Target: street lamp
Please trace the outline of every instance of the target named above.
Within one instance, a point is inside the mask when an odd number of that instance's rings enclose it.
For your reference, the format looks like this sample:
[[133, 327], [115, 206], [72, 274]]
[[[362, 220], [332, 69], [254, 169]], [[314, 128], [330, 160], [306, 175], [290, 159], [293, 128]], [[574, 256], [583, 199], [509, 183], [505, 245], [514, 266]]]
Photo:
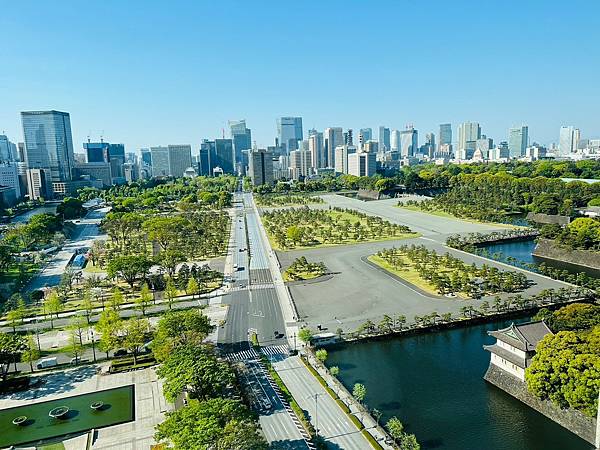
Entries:
[[95, 346], [95, 340], [94, 333], [93, 329], [90, 329], [89, 332], [91, 340], [93, 353], [93, 361], [95, 362], [97, 361], [96, 357]]

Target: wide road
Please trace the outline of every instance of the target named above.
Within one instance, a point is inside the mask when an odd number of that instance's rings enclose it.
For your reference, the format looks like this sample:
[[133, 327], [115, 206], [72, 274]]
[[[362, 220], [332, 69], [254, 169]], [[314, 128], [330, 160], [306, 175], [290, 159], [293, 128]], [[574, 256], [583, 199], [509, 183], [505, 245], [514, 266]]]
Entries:
[[51, 259], [41, 272], [32, 279], [24, 289], [25, 292], [32, 292], [45, 287], [52, 287], [59, 284], [61, 276], [74, 254], [81, 249], [91, 247], [94, 240], [102, 237], [99, 225], [102, 220], [110, 209], [109, 207], [89, 211], [85, 217], [78, 221], [73, 221], [74, 229], [71, 239], [67, 240], [62, 249], [56, 254]]
[[230, 280], [231, 291], [229, 295], [224, 296], [223, 302], [230, 305], [224, 332], [220, 333], [219, 344], [227, 352], [244, 350], [248, 348], [249, 333], [256, 333], [260, 345], [280, 345], [286, 343], [285, 332], [285, 324], [269, 267], [268, 255], [271, 250], [266, 245], [259, 231], [258, 216], [252, 201], [252, 194], [234, 193], [233, 238], [230, 243], [230, 257], [225, 268], [225, 277]]
[[225, 280], [229, 282], [229, 293], [222, 297], [222, 302], [229, 306], [224, 329], [219, 331], [218, 338], [219, 347], [226, 355], [229, 360], [243, 363], [243, 380], [246, 387], [253, 395], [253, 407], [259, 414], [259, 420], [266, 438], [273, 449], [302, 450], [310, 448], [302, 434], [302, 428], [294, 414], [275, 391], [265, 372], [258, 363], [258, 356], [249, 343], [250, 333], [255, 333], [261, 345], [283, 348], [283, 354], [288, 353], [285, 337], [285, 327], [277, 293], [273, 285], [267, 257], [270, 248], [266, 248], [258, 227], [258, 217], [250, 194], [236, 192], [233, 197], [232, 232], [224, 270]]

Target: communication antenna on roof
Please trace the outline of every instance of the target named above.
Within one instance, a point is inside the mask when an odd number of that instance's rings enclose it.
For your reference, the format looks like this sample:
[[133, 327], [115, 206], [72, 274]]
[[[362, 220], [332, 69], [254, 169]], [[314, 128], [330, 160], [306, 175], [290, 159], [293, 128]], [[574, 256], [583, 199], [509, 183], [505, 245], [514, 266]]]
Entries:
[[102, 130], [100, 136], [100, 140], [102, 144], [103, 142], [103, 140], [104, 130]]
[[226, 129], [222, 128], [222, 138], [225, 139], [225, 130]]

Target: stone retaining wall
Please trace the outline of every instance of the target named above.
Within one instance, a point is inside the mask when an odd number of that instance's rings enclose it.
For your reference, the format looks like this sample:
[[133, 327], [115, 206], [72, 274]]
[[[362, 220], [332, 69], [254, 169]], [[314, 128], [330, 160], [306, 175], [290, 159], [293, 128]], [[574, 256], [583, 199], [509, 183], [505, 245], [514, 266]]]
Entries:
[[596, 252], [585, 250], [572, 250], [560, 246], [552, 240], [540, 238], [536, 247], [533, 253], [534, 256], [555, 260], [566, 262], [568, 263], [600, 270], [600, 252]]
[[596, 420], [589, 417], [578, 411], [571, 409], [562, 410], [550, 401], [538, 399], [527, 391], [526, 384], [491, 364], [483, 378], [488, 382], [501, 389], [527, 405], [585, 440], [591, 444], [595, 444]]

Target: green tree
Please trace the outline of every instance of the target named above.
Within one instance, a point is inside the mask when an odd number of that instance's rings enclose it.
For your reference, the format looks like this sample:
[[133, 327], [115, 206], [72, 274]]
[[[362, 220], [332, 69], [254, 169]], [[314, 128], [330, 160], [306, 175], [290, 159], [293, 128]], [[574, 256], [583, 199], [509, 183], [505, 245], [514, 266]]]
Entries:
[[66, 354], [75, 360], [75, 364], [78, 364], [82, 355], [84, 351], [84, 347], [81, 345], [80, 337], [77, 333], [77, 329], [71, 328], [68, 335], [68, 343], [65, 349]]
[[226, 387], [234, 381], [235, 377], [229, 365], [217, 359], [212, 348], [205, 345], [201, 346], [188, 344], [177, 347], [173, 350], [159, 368], [156, 373], [164, 380], [164, 394], [167, 401], [174, 402], [184, 390], [188, 391], [193, 398], [204, 399], [213, 398], [223, 394]]
[[226, 450], [265, 450], [269, 447], [261, 434], [257, 423], [250, 411], [241, 403], [236, 400], [220, 398], [216, 398], [205, 401], [192, 400], [186, 407], [167, 413], [165, 421], [157, 425], [155, 437], [157, 441], [171, 444], [174, 450], [203, 449]]
[[312, 340], [313, 334], [312, 330], [309, 328], [301, 328], [298, 333], [298, 338], [303, 342], [306, 344], [310, 344], [311, 340]]
[[366, 396], [366, 388], [363, 384], [359, 383], [355, 383], [353, 387], [352, 394], [355, 399], [361, 404], [362, 404]]
[[110, 278], [121, 278], [127, 282], [132, 289], [137, 280], [146, 276], [153, 263], [146, 256], [140, 255], [122, 255], [111, 259], [106, 268], [107, 274]]
[[21, 335], [0, 332], [0, 375], [3, 381], [5, 381], [9, 371], [10, 364], [14, 363], [16, 372], [16, 365], [20, 358], [22, 353], [27, 350], [27, 344], [25, 339]]
[[90, 324], [90, 319], [94, 309], [91, 290], [89, 288], [85, 288], [83, 293], [83, 297], [81, 307], [85, 314], [88, 325]]
[[124, 297], [121, 291], [118, 287], [115, 287], [112, 292], [109, 303], [111, 308], [112, 308], [116, 311], [118, 311], [124, 303]]
[[157, 329], [155, 335], [152, 345], [152, 349], [156, 359], [160, 362], [165, 360], [175, 347], [182, 345], [200, 345], [213, 329], [210, 319], [199, 310], [191, 309], [189, 310], [168, 312], [162, 316], [157, 325]]
[[326, 360], [328, 356], [327, 350], [323, 349], [318, 349], [315, 353], [316, 358], [322, 363], [324, 363]]
[[536, 353], [531, 364], [526, 370], [525, 377], [529, 391], [541, 399], [548, 399], [562, 408], [571, 407], [582, 411], [589, 416], [595, 417], [598, 408], [597, 401], [600, 384], [600, 327], [595, 327], [592, 331], [586, 332], [561, 331], [556, 334], [548, 334], [541, 340], [536, 349]]
[[108, 359], [109, 352], [118, 349], [120, 344], [120, 333], [122, 326], [122, 322], [118, 312], [112, 308], [108, 307], [102, 312], [96, 325], [96, 329], [101, 336], [100, 338], [99, 345], [100, 349], [105, 352]]
[[53, 319], [52, 315], [54, 314], [58, 319], [59, 313], [64, 310], [64, 306], [58, 295], [57, 291], [51, 291], [44, 300], [44, 309], [49, 318], [51, 324], [51, 328], [53, 328]]
[[194, 277], [190, 277], [187, 283], [186, 290], [187, 295], [192, 295], [193, 300], [195, 297], [199, 292], [199, 286], [195, 278]]
[[29, 334], [27, 338], [27, 348], [23, 352], [21, 357], [22, 361], [30, 364], [30, 369], [33, 373], [34, 369], [33, 363], [40, 358], [40, 352], [35, 342], [32, 334]]
[[152, 294], [147, 284], [145, 283], [141, 286], [140, 295], [136, 299], [136, 304], [137, 308], [141, 310], [143, 315], [145, 316], [147, 308], [152, 304], [153, 298]]
[[386, 423], [386, 428], [388, 432], [392, 438], [396, 443], [400, 442], [404, 434], [404, 427], [401, 421], [397, 417], [393, 416]]
[[125, 321], [121, 329], [122, 337], [122, 344], [132, 355], [134, 359], [134, 364], [137, 364], [137, 358], [143, 345], [144, 345], [146, 336], [150, 330], [150, 326], [148, 320], [143, 318], [135, 318]]
[[338, 366], [333, 366], [329, 368], [329, 371], [332, 376], [337, 378], [339, 374], [340, 370]]
[[174, 249], [167, 249], [159, 253], [158, 258], [160, 264], [166, 271], [170, 278], [173, 278], [175, 275], [177, 265], [182, 262], [186, 261], [185, 255], [181, 251]]
[[172, 279], [173, 278], [169, 278], [167, 282], [166, 287], [164, 292], [167, 299], [167, 301], [170, 311], [172, 308], [172, 304], [178, 293], [178, 291]]

